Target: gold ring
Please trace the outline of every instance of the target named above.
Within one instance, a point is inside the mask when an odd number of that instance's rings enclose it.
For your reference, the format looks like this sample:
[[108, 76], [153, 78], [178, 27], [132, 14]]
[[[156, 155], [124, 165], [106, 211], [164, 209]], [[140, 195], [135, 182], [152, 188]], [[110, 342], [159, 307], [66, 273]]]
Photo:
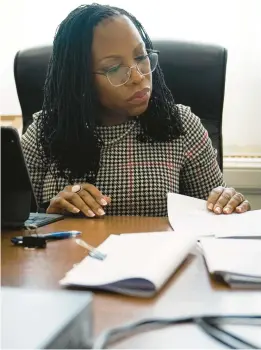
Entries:
[[78, 184], [73, 186], [72, 185], [71, 191], [75, 193], [79, 193], [82, 189], [82, 186]]

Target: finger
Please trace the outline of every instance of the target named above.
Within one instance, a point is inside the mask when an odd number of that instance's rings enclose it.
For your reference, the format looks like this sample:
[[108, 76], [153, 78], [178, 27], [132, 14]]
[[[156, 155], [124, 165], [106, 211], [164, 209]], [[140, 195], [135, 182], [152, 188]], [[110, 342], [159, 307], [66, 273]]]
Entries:
[[230, 200], [226, 205], [223, 210], [224, 213], [229, 214], [231, 213], [245, 200], [243, 195], [241, 193], [237, 192], [235, 192], [233, 196], [232, 196]]
[[65, 199], [59, 196], [58, 196], [51, 199], [49, 207], [47, 209], [47, 213], [63, 213], [65, 209], [67, 211], [75, 214], [80, 212], [80, 209], [79, 209], [70, 203]]
[[95, 199], [97, 203], [103, 206], [106, 206], [108, 203], [105, 196], [93, 185], [89, 184], [83, 184], [82, 187], [85, 191], [89, 192], [94, 199]]
[[108, 204], [111, 204], [112, 199], [111, 201], [111, 197], [108, 196], [104, 196], [105, 199]]
[[214, 206], [214, 207], [213, 211], [217, 214], [221, 214], [223, 212], [223, 208], [226, 207], [229, 202], [236, 192], [235, 189], [231, 188], [225, 188], [223, 192], [219, 198]]
[[214, 188], [210, 193], [207, 202], [207, 207], [209, 210], [213, 210], [214, 206], [216, 203], [218, 199], [222, 193], [224, 189], [224, 187], [220, 186], [216, 188]]
[[94, 217], [95, 215], [95, 214], [90, 208], [82, 199], [79, 194], [80, 193], [68, 192], [61, 192], [60, 194], [60, 198], [62, 198], [69, 202], [74, 206], [80, 210], [83, 214], [89, 217]]
[[95, 199], [94, 199], [90, 193], [85, 190], [81, 190], [78, 194], [81, 198], [86, 204], [96, 215], [101, 216], [105, 215], [105, 213], [103, 209], [100, 204], [99, 205]]
[[250, 202], [249, 204], [248, 200], [244, 200], [240, 205], [236, 207], [236, 212], [241, 213], [248, 211], [251, 209]]

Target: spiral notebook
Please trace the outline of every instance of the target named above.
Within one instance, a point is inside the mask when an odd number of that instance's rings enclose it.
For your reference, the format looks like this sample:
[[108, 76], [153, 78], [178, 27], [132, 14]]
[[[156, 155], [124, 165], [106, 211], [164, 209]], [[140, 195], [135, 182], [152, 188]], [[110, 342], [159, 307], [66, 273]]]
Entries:
[[114, 235], [110, 235], [97, 249], [108, 256], [103, 260], [98, 260], [89, 256], [85, 258], [71, 270], [66, 275], [59, 283], [63, 286], [76, 286], [110, 291], [122, 294], [145, 297], [150, 297], [157, 293], [186, 258], [196, 244], [196, 239], [191, 236], [185, 236], [178, 235], [172, 232], [162, 232], [145, 233]]

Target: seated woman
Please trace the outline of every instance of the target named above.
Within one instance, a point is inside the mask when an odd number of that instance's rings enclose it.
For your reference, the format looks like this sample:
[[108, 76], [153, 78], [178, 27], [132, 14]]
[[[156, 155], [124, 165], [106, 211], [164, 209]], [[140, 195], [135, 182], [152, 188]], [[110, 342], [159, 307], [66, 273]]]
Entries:
[[223, 177], [216, 160], [216, 153], [208, 136], [198, 117], [193, 114], [189, 107], [175, 104], [172, 94], [165, 84], [163, 74], [158, 62], [158, 52], [154, 50], [150, 39], [142, 26], [134, 16], [119, 8], [93, 4], [78, 7], [68, 15], [58, 28], [53, 45], [53, 51], [44, 88], [44, 101], [42, 110], [34, 115], [34, 120], [22, 138], [22, 144], [29, 170], [39, 202], [46, 206], [48, 213], [81, 213], [89, 217], [108, 215], [167, 216], [167, 192], [173, 192], [208, 200], [208, 208], [218, 214], [236, 211], [240, 213], [251, 209], [247, 200], [232, 188], [225, 188]]

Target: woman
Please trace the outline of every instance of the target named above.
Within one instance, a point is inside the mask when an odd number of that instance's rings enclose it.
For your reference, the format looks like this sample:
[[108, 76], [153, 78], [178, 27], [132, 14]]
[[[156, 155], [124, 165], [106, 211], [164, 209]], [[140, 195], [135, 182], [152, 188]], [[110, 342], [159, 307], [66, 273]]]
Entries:
[[44, 89], [44, 102], [42, 111], [34, 115], [34, 121], [22, 138], [22, 144], [34, 186], [39, 202], [46, 206], [48, 213], [81, 213], [89, 217], [102, 217], [106, 213], [110, 215], [130, 215], [167, 216], [167, 192], [175, 192], [208, 200], [208, 208], [218, 214], [247, 211], [251, 207], [242, 195], [231, 188], [225, 188], [222, 177], [211, 142], [198, 117], [193, 114], [189, 108], [182, 105], [175, 105], [172, 95], [165, 84], [163, 75], [158, 62], [158, 52], [153, 50], [152, 44], [142, 25], [130, 13], [118, 8], [93, 4], [79, 7], [72, 11], [59, 27], [54, 40], [52, 56]]

